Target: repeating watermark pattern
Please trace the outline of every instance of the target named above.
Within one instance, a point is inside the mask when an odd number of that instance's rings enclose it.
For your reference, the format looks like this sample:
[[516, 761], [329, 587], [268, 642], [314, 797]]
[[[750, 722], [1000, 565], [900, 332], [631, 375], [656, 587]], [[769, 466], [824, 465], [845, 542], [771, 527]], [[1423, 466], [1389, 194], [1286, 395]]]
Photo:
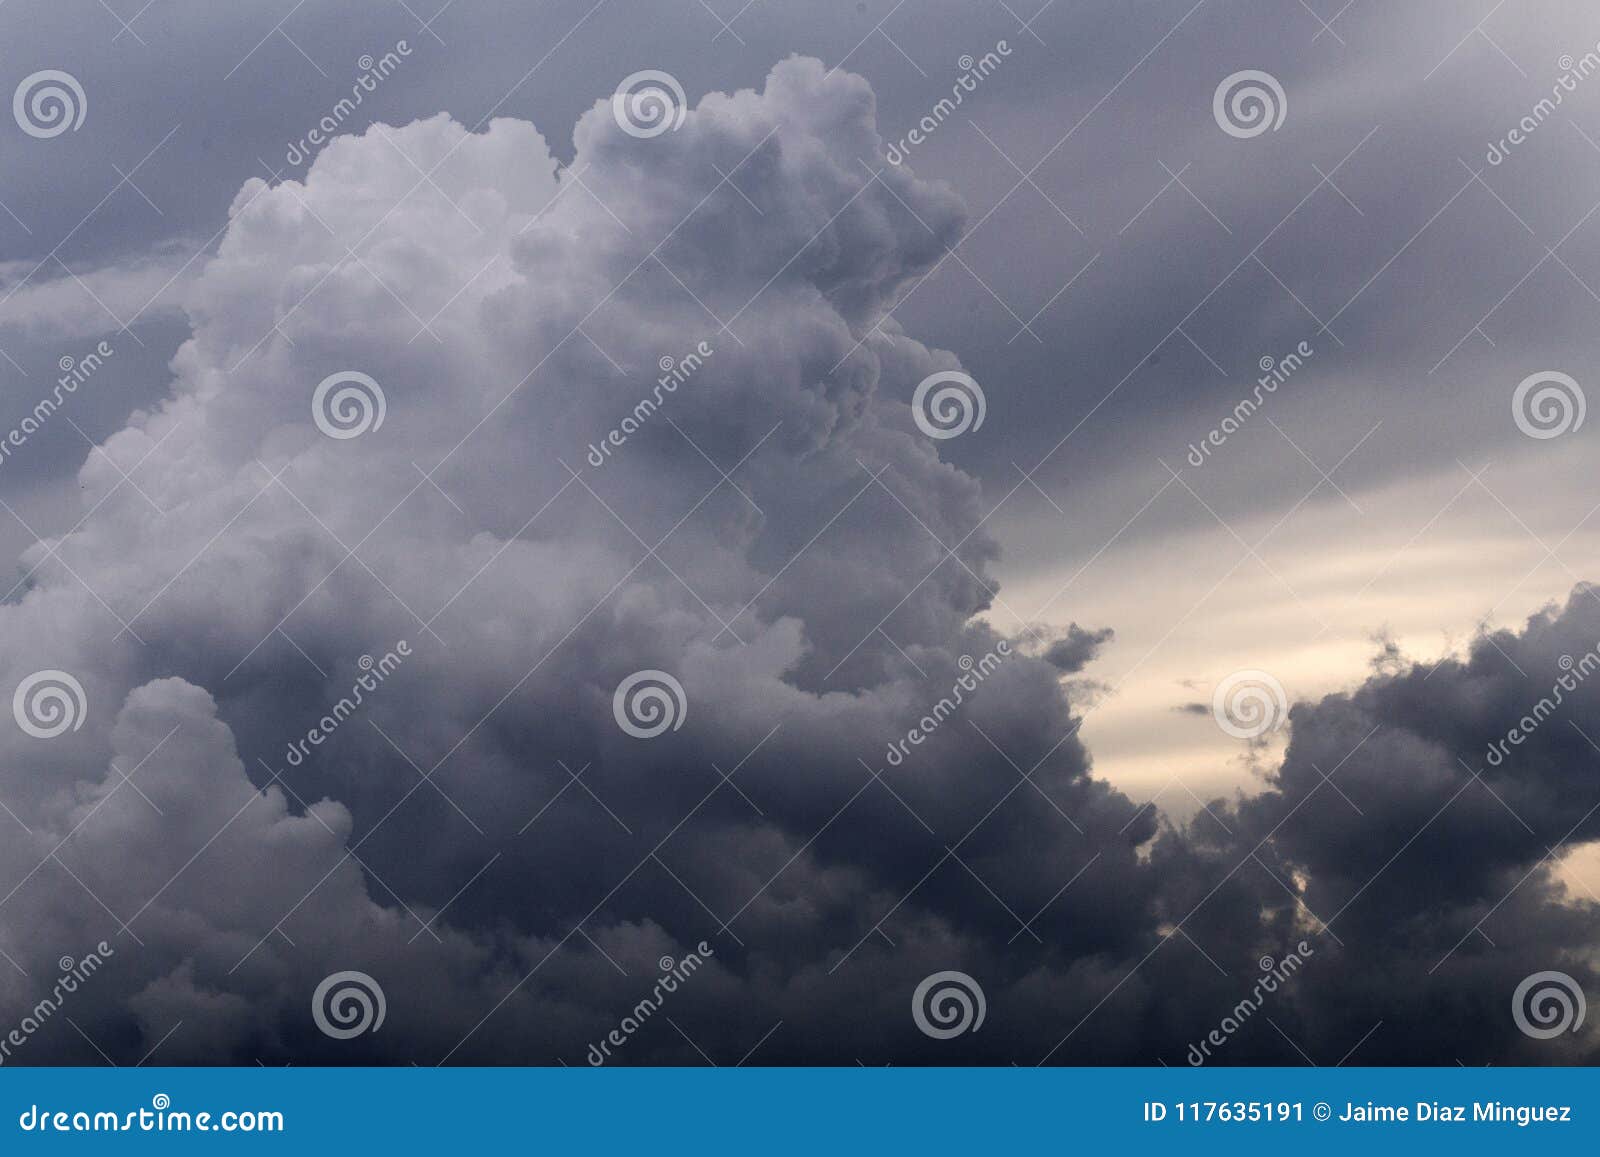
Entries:
[[0, 441], [0, 464], [5, 464], [16, 450], [25, 445], [80, 387], [89, 381], [108, 359], [114, 355], [114, 349], [107, 340], [100, 340], [90, 352], [77, 358], [64, 354], [57, 363], [61, 372], [51, 392], [37, 402], [27, 416]]
[[635, 72], [624, 79], [615, 90], [612, 100], [613, 116], [624, 132], [636, 138], [649, 139], [680, 128], [687, 114], [687, 99], [683, 88], [676, 78], [666, 72], [652, 69]]
[[593, 1067], [601, 1067], [612, 1055], [612, 1050], [620, 1048], [664, 1006], [666, 996], [672, 994], [715, 954], [708, 942], [703, 940], [679, 960], [664, 955], [657, 963], [661, 973], [650, 993], [640, 1000], [598, 1044], [590, 1043], [585, 1059]]
[[1565, 673], [1557, 678], [1548, 695], [1543, 697], [1499, 740], [1492, 742], [1487, 748], [1486, 761], [1493, 766], [1499, 767], [1510, 754], [1509, 748], [1523, 745], [1564, 702], [1566, 694], [1574, 692], [1595, 671], [1600, 668], [1600, 644], [1575, 661], [1569, 654], [1559, 657], [1558, 665]]
[[1586, 396], [1580, 384], [1567, 373], [1548, 370], [1535, 373], [1523, 379], [1514, 390], [1511, 404], [1513, 419], [1518, 429], [1528, 437], [1543, 440], [1552, 439], [1581, 429], [1586, 413]]
[[1227, 416], [1197, 443], [1189, 443], [1186, 460], [1197, 469], [1208, 461], [1214, 449], [1219, 448], [1261, 408], [1265, 401], [1300, 370], [1315, 352], [1309, 342], [1302, 340], [1288, 353], [1276, 358], [1263, 354], [1258, 363], [1261, 373], [1249, 395], [1239, 400]]
[[70, 673], [57, 669], [46, 669], [29, 674], [17, 687], [13, 696], [13, 714], [18, 725], [27, 735], [40, 739], [51, 739], [81, 728], [87, 715], [87, 697], [81, 682]]
[[1245, 669], [1230, 674], [1217, 685], [1213, 693], [1212, 712], [1217, 724], [1226, 734], [1239, 739], [1254, 740], [1280, 728], [1288, 719], [1288, 701], [1286, 692], [1280, 681], [1268, 672], [1255, 669]]
[[1269, 131], [1275, 131], [1283, 124], [1287, 111], [1287, 98], [1281, 83], [1271, 74], [1260, 70], [1248, 69], [1230, 74], [1218, 84], [1213, 96], [1213, 115], [1218, 126], [1228, 135], [1241, 139], [1249, 139]]
[[1582, 987], [1573, 977], [1561, 971], [1547, 970], [1531, 974], [1519, 983], [1512, 996], [1512, 1016], [1517, 1028], [1527, 1036], [1537, 1039], [1551, 1039], [1568, 1032], [1576, 1032], [1582, 1027], [1586, 1012], [1586, 1001]]
[[312, 998], [312, 1017], [317, 1026], [325, 1035], [338, 1040], [350, 1039], [368, 1032], [376, 1033], [382, 1026], [386, 1015], [386, 1002], [384, 993], [378, 982], [366, 973], [354, 969], [332, 973], [317, 985]]
[[376, 91], [381, 82], [392, 76], [413, 51], [407, 40], [399, 39], [391, 50], [376, 58], [369, 54], [362, 55], [357, 62], [360, 74], [351, 87], [350, 96], [341, 98], [303, 137], [287, 146], [284, 158], [288, 165], [296, 167], [310, 160], [317, 150], [332, 138], [363, 103], [364, 99]]
[[[1600, 554], [1582, 460], [1599, 207], [1573, 196], [1600, 147], [1597, 22], [1570, 16], [1530, 80], [1510, 7], [1389, 22], [1388, 5], [1285, 4], [1285, 27], [1235, 27], [1185, 0], [1117, 23], [1092, 4], [985, 5], [951, 33], [915, 5], [842, 3], [821, 31], [777, 5], [686, 3], [714, 51], [629, 58], [647, 4], [579, 5], [549, 28], [442, 1], [365, 22], [291, 7], [222, 30], [176, 6], [110, 5], [122, 32], [153, 41], [109, 68], [91, 44], [13, 45], [14, 152], [1, 205], [0, 526], [22, 565], [1, 602], [16, 728], [0, 780], [0, 921], [26, 952], [0, 952], [0, 1066], [86, 1057], [276, 1063], [632, 1063], [707, 1031], [712, 1053], [773, 1063], [960, 1060], [1074, 1065], [1284, 1060], [1278, 1021], [1322, 1061], [1494, 1060], [1536, 1049], [1578, 1060], [1598, 934], [1540, 866], [1593, 842], [1580, 784], [1600, 721], [1600, 628], [1587, 584], [1549, 610]], [[1413, 787], [1462, 728], [1509, 787], [1503, 805]], [[286, 805], [387, 713], [406, 719], [413, 749]], [[1214, 748], [1230, 756], [1222, 809], [1131, 788], [1183, 775]], [[1461, 636], [1463, 606], [1527, 622], [1422, 665], [1396, 640]], [[1404, 930], [1329, 951], [1304, 900]], [[559, 792], [510, 774], [530, 746], [577, 755]], [[432, 777], [447, 768], [492, 796], [483, 828], [467, 816]], [[1303, 744], [1360, 802], [1297, 790]], [[1125, 617], [1139, 658], [1103, 681], [1095, 655]], [[251, 469], [290, 457], [308, 486], [296, 509]], [[135, 1129], [205, 1130], [146, 1089]], [[412, 607], [450, 617], [450, 646], [410, 645]], [[451, 319], [443, 340], [411, 354], [401, 316]], [[1360, 498], [1356, 521], [1323, 490], [1347, 464]], [[1011, 951], [1043, 921], [1076, 928], [1033, 955]], [[912, 489], [897, 507], [872, 488], [883, 467]], [[1352, 409], [1384, 420], [1350, 444]], [[167, 1011], [189, 1024], [162, 1055]], [[1450, 872], [1482, 850], [1495, 871]]]
[[631, 674], [620, 683], [613, 696], [613, 713], [618, 726], [627, 734], [638, 739], [653, 739], [669, 730], [676, 731], [682, 726], [687, 714], [687, 698], [682, 684], [670, 673], [655, 669], [646, 669]]
[[370, 376], [362, 372], [348, 370], [334, 373], [323, 379], [315, 389], [312, 400], [313, 419], [318, 429], [330, 438], [348, 440], [381, 428], [386, 414], [386, 396], [380, 385]]
[[79, 959], [64, 955], [58, 962], [59, 976], [49, 994], [37, 1002], [0, 1041], [0, 1065], [11, 1059], [14, 1050], [22, 1048], [28, 1040], [62, 1008], [67, 999], [94, 975], [116, 951], [103, 939], [88, 953]]
[[1295, 974], [1315, 952], [1307, 941], [1302, 940], [1280, 960], [1276, 961], [1270, 956], [1264, 956], [1257, 962], [1261, 973], [1249, 994], [1236, 1004], [1216, 1027], [1199, 1042], [1190, 1045], [1186, 1058], [1192, 1067], [1199, 1067], [1211, 1058], [1213, 1051], [1225, 1045], [1266, 1002], [1267, 997], [1274, 993]]
[[1490, 166], [1497, 166], [1504, 162], [1515, 147], [1527, 141], [1564, 101], [1566, 95], [1576, 92], [1581, 82], [1600, 70], [1600, 43], [1576, 60], [1569, 54], [1563, 54], [1557, 61], [1561, 74], [1552, 86], [1550, 96], [1542, 98], [1533, 105], [1532, 109], [1498, 140], [1489, 144], [1485, 159]]
[[376, 690], [413, 652], [407, 640], [403, 639], [376, 661], [369, 655], [363, 655], [357, 663], [363, 673], [352, 685], [349, 694], [340, 698], [319, 721], [317, 725], [309, 729], [304, 737], [287, 745], [285, 758], [289, 765], [298, 767], [309, 757], [311, 748], [322, 746], [365, 702], [364, 696]]
[[15, 121], [25, 134], [40, 139], [50, 139], [70, 130], [75, 132], [83, 124], [87, 110], [87, 97], [79, 81], [69, 73], [54, 68], [33, 73], [22, 80], [14, 91], [13, 110]]
[[930, 974], [918, 984], [912, 996], [911, 1004], [913, 1021], [921, 1032], [933, 1039], [946, 1040], [980, 1029], [986, 1016], [986, 997], [978, 981], [968, 974], [957, 970], [946, 970]]
[[983, 390], [970, 375], [959, 371], [939, 371], [924, 378], [916, 388], [911, 402], [915, 424], [927, 436], [941, 440], [951, 439], [982, 426], [986, 412], [986, 398]]
[[982, 82], [996, 71], [1004, 60], [1013, 53], [1007, 41], [1002, 39], [997, 41], [994, 49], [975, 59], [969, 54], [962, 55], [957, 62], [961, 72], [952, 86], [950, 96], [942, 98], [903, 137], [887, 145], [886, 158], [891, 165], [899, 166], [905, 162], [913, 148], [926, 142], [939, 127], [963, 104], [966, 97], [976, 92]]
[[920, 746], [952, 716], [970, 694], [1013, 653], [1008, 640], [1000, 640], [994, 649], [975, 662], [969, 655], [962, 655], [957, 663], [964, 673], [953, 684], [949, 695], [941, 698], [906, 734], [904, 738], [892, 742], [887, 746], [886, 761], [892, 766], [900, 766], [910, 754], [910, 747]]
[[667, 355], [662, 356], [658, 364], [661, 374], [654, 386], [651, 394], [639, 400], [628, 415], [597, 444], [590, 443], [586, 459], [592, 467], [599, 468], [608, 461], [614, 450], [624, 445], [630, 436], [638, 431], [648, 419], [660, 409], [664, 401], [673, 394], [699, 370], [714, 351], [709, 342], [702, 340], [688, 353], [677, 359]]

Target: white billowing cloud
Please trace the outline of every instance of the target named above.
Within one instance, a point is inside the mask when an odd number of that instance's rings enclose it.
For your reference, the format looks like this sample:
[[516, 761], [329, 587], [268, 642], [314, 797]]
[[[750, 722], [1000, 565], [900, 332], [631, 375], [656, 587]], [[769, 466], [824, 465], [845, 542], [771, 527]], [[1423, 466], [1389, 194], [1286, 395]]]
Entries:
[[[797, 886], [827, 882], [806, 925], [893, 890], [862, 870], [822, 867], [807, 846], [816, 808], [923, 709], [924, 690], [902, 655], [949, 683], [957, 654], [994, 643], [966, 622], [987, 600], [977, 484], [944, 465], [906, 406], [923, 375], [956, 364], [905, 336], [880, 313], [957, 235], [961, 206], [948, 190], [878, 166], [871, 91], [862, 80], [797, 58], [776, 67], [764, 91], [707, 96], [674, 135], [643, 141], [620, 132], [605, 101], [580, 120], [573, 164], [561, 169], [532, 125], [500, 118], [474, 134], [445, 115], [334, 141], [298, 181], [244, 184], [219, 247], [184, 292], [193, 334], [174, 359], [171, 397], [107, 439], [79, 472], [85, 518], [72, 533], [27, 551], [28, 591], [1, 611], [0, 687], [47, 667], [71, 672], [86, 689], [83, 727], [51, 741], [0, 728], [0, 796], [30, 831], [0, 848], [2, 879], [24, 882], [0, 905], [0, 941], [32, 975], [104, 938], [117, 946], [116, 966], [81, 1007], [95, 1032], [150, 1044], [181, 1020], [163, 1059], [221, 1060], [326, 1047], [308, 1022], [310, 990], [325, 973], [357, 967], [386, 978], [393, 1011], [373, 1055], [444, 1054], [467, 1033], [510, 1050], [539, 1015], [587, 1031], [617, 1007], [575, 951], [571, 929], [650, 846], [623, 840], [605, 815], [557, 814], [519, 844], [518, 827], [569, 780], [555, 761], [596, 763], [592, 779], [655, 840], [688, 812], [706, 785], [640, 792], [678, 760], [733, 767], [761, 740], [814, 766], [772, 792], [767, 823], [717, 820], [679, 864], [716, 845], [750, 862], [701, 886], [757, 925], [793, 920]], [[676, 670], [692, 712], [678, 748], [643, 748], [612, 722], [611, 689], [644, 666]], [[412, 654], [298, 777], [282, 758], [363, 670], [405, 638]], [[383, 425], [346, 440], [323, 434], [311, 411], [317, 383], [346, 370], [368, 375], [383, 390]], [[700, 938], [626, 913], [624, 896], [585, 931], [645, 965]], [[510, 897], [506, 923], [474, 916], [471, 899], [422, 928], [497, 848], [530, 879], [481, 885]], [[711, 350], [599, 469], [585, 455], [656, 389], [662, 358], [681, 359], [704, 344]], [[426, 842], [404, 857], [383, 843], [430, 805]], [[594, 851], [589, 863], [543, 864], [542, 835]], [[1054, 741], [1067, 724], [1061, 705], [1039, 717]], [[895, 609], [893, 646], [871, 626]], [[16, 973], [2, 981], [19, 1002], [31, 985]], [[948, 748], [973, 753], [981, 739], [960, 733]], [[930, 756], [933, 782], [957, 770]]]

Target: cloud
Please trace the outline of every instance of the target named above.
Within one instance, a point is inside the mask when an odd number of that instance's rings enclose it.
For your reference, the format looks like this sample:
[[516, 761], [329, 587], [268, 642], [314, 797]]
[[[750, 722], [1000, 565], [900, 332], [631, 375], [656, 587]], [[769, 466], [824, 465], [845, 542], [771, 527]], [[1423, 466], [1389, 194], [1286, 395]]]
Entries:
[[1080, 671], [1097, 657], [1102, 646], [1114, 638], [1115, 632], [1111, 627], [1089, 630], [1072, 623], [1068, 626], [1065, 636], [1051, 643], [1044, 655], [1045, 660], [1066, 674], [1072, 674]]
[[198, 241], [178, 239], [147, 255], [75, 271], [51, 264], [24, 260], [0, 263], [0, 295], [6, 306], [3, 326], [11, 333], [42, 342], [66, 343], [115, 332], [144, 320], [167, 319], [179, 315], [179, 302], [203, 245]]
[[[1073, 628], [1040, 659], [1017, 649], [975, 679], [972, 660], [1001, 652], [983, 491], [916, 427], [909, 401], [922, 378], [960, 364], [883, 317], [961, 234], [964, 208], [948, 187], [878, 163], [873, 93], [863, 79], [795, 57], [775, 67], [762, 90], [706, 95], [676, 131], [645, 140], [621, 131], [605, 101], [582, 116], [565, 166], [530, 123], [502, 117], [472, 133], [445, 115], [334, 140], [299, 181], [245, 183], [219, 247], [184, 294], [193, 334], [174, 358], [170, 395], [107, 439], [78, 474], [86, 517], [73, 532], [29, 550], [27, 593], [0, 609], [2, 687], [45, 669], [69, 671], [85, 688], [83, 726], [49, 741], [4, 728], [0, 795], [26, 833], [0, 846], [0, 943], [28, 974], [0, 975], [7, 1000], [21, 1008], [58, 956], [107, 940], [117, 952], [71, 1013], [107, 1053], [194, 1062], [575, 1063], [649, 992], [663, 966], [706, 942], [710, 964], [671, 995], [678, 1032], [652, 1017], [617, 1055], [625, 1063], [761, 1060], [1171, 1061], [1231, 1005], [1258, 957], [1314, 936], [1318, 951], [1278, 1018], [1306, 1049], [1334, 1058], [1383, 1018], [1361, 1057], [1565, 1057], [1531, 1049], [1503, 1013], [1516, 979], [1539, 966], [1585, 970], [1587, 907], [1559, 893], [1543, 863], [1587, 757], [1558, 724], [1480, 782], [1457, 763], [1520, 699], [1496, 652], [1536, 665], [1597, 624], [1584, 597], [1437, 670], [1377, 675], [1356, 693], [1296, 707], [1290, 751], [1267, 792], [1172, 829], [1094, 777], [1059, 675], [1084, 665], [1111, 633]], [[989, 999], [984, 1030], [950, 1043], [924, 1037], [906, 1007], [919, 980], [949, 968], [977, 977]], [[317, 982], [345, 969], [369, 974], [387, 996], [383, 1028], [347, 1042], [320, 1033], [310, 1011]], [[638, 670], [666, 671], [682, 689], [682, 726], [645, 741], [617, 726], [613, 692]], [[359, 437], [330, 437], [312, 406], [319, 382], [354, 371], [382, 390]], [[1234, 1042], [1227, 1060], [1286, 1060], [1285, 1044], [1261, 1025]], [[91, 1060], [89, 1043], [55, 1031], [29, 1043], [29, 1060]], [[929, 734], [896, 766], [881, 756], [913, 726]], [[586, 451], [628, 421], [627, 437], [595, 466]], [[1471, 934], [1478, 919], [1509, 922], [1497, 949]]]
[[[1568, 892], [1557, 873], [1563, 856], [1595, 838], [1596, 794], [1585, 774], [1596, 752], [1584, 738], [1597, 722], [1600, 689], [1585, 680], [1599, 664], [1600, 604], [1592, 587], [1578, 586], [1565, 605], [1532, 616], [1520, 633], [1504, 629], [1477, 639], [1466, 655], [1433, 665], [1389, 663], [1353, 692], [1294, 707], [1291, 742], [1268, 792], [1230, 808], [1215, 802], [1188, 833], [1164, 833], [1151, 857], [1206, 881], [1239, 863], [1218, 898], [1204, 905], [1185, 927], [1204, 945], [1226, 934], [1220, 901], [1228, 888], [1257, 893], [1279, 921], [1320, 932], [1319, 955], [1296, 985], [1280, 1024], [1318, 1059], [1341, 1053], [1381, 1020], [1383, 1026], [1358, 1056], [1366, 1063], [1437, 1063], [1457, 1056], [1466, 1063], [1553, 1063], [1593, 1057], [1593, 1045], [1583, 1035], [1549, 1042], [1529, 1039], [1511, 1027], [1511, 994], [1525, 975], [1549, 969], [1563, 969], [1592, 992], [1596, 980], [1591, 922], [1598, 904], [1588, 891]], [[1527, 729], [1529, 717], [1546, 719], [1505, 758], [1488, 758], [1511, 728]], [[1209, 853], [1194, 838], [1211, 826], [1228, 828]], [[1280, 1045], [1262, 1034], [1260, 1055], [1271, 1056]]]

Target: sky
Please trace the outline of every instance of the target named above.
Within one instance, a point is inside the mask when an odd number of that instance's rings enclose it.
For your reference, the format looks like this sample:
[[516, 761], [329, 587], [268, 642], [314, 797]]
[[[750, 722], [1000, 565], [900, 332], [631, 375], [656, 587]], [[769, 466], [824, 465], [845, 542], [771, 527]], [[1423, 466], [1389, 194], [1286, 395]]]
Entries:
[[[1593, 984], [1600, 701], [1585, 683], [1600, 631], [1586, 399], [1600, 280], [1600, 20], [1573, 0], [1467, 10], [1453, 3], [701, 2], [51, 3], [0, 6], [13, 115], [0, 138], [0, 551], [11, 560], [0, 687], [17, 689], [0, 794], [15, 830], [0, 858], [0, 1008], [24, 1017], [64, 963], [106, 944], [108, 966], [17, 1051], [16, 1062], [309, 1063], [1574, 1063], [1594, 1055], [1585, 1032], [1529, 1033], [1518, 982], [1553, 971], [1577, 998]], [[380, 1027], [333, 1033], [314, 993], [353, 973]], [[1240, 1002], [1292, 955], [1305, 969], [1241, 1017]]]

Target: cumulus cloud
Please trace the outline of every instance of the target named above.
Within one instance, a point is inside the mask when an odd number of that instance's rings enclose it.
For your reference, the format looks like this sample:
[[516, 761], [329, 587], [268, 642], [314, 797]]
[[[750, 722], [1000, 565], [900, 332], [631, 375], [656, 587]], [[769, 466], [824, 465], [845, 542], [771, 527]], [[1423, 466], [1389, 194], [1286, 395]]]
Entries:
[[[948, 187], [881, 164], [872, 90], [860, 78], [793, 57], [755, 90], [705, 96], [676, 131], [646, 140], [622, 131], [605, 101], [579, 119], [568, 165], [529, 123], [499, 118], [472, 133], [446, 115], [335, 139], [298, 180], [244, 184], [219, 247], [184, 293], [192, 335], [173, 360], [170, 396], [107, 439], [80, 469], [84, 520], [25, 554], [26, 594], [0, 609], [2, 687], [45, 669], [69, 671], [84, 687], [83, 726], [50, 740], [5, 728], [0, 793], [20, 834], [0, 846], [0, 944], [18, 964], [0, 983], [21, 1008], [59, 957], [107, 940], [117, 952], [71, 1010], [94, 1046], [58, 1023], [29, 1044], [26, 1060], [92, 1060], [91, 1048], [176, 1062], [578, 1063], [675, 961], [706, 944], [706, 966], [671, 995], [674, 1027], [644, 1016], [619, 1062], [761, 1061], [1172, 1061], [1232, 1005], [1259, 957], [1314, 938], [1317, 954], [1273, 1016], [1304, 1048], [1333, 1059], [1381, 1020], [1361, 1059], [1561, 1059], [1517, 1035], [1504, 1005], [1521, 974], [1560, 965], [1587, 979], [1590, 910], [1555, 887], [1549, 848], [1595, 834], [1560, 830], [1589, 763], [1576, 727], [1596, 713], [1589, 690], [1506, 764], [1486, 772], [1471, 753], [1518, 712], [1522, 688], [1495, 656], [1533, 668], [1600, 632], [1590, 593], [1437, 669], [1384, 672], [1354, 693], [1296, 707], [1289, 754], [1261, 797], [1213, 804], [1186, 829], [1169, 828], [1094, 777], [1059, 676], [1082, 669], [1111, 634], [1074, 627], [1040, 656], [1005, 641], [984, 617], [996, 595], [983, 492], [916, 427], [909, 401], [922, 378], [960, 364], [884, 316], [961, 234], [964, 207]], [[907, 1004], [922, 977], [948, 968], [977, 977], [989, 999], [984, 1030], [950, 1043], [919, 1033]], [[346, 1042], [319, 1031], [310, 1005], [319, 980], [346, 969], [376, 978], [388, 1002], [382, 1029]], [[682, 687], [682, 726], [645, 741], [617, 726], [613, 692], [637, 670], [665, 671]], [[384, 419], [356, 437], [329, 437], [312, 407], [318, 383], [356, 371], [379, 385]], [[1257, 1023], [1225, 1059], [1289, 1061], [1281, 1037]], [[926, 733], [894, 767], [882, 755], [914, 726]]]

